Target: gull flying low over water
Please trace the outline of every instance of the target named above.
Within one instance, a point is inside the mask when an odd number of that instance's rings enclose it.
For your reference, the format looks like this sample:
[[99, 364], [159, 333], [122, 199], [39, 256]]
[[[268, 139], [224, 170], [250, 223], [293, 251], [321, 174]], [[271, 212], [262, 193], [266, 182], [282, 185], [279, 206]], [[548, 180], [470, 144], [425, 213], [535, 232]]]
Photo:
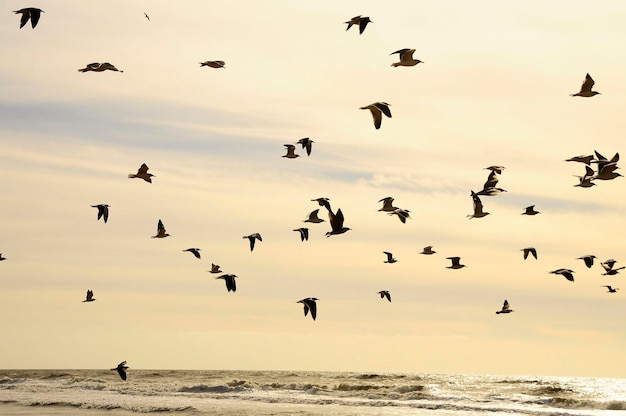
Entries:
[[535, 215], [541, 213], [534, 209], [535, 205], [531, 205], [531, 206], [526, 207], [524, 212], [522, 212], [522, 215]]
[[318, 215], [319, 209], [316, 209], [309, 214], [306, 220], [303, 222], [318, 223], [324, 222], [324, 220], [319, 218]]
[[448, 260], [451, 260], [451, 264], [450, 266], [446, 266], [446, 268], [453, 269], [459, 269], [465, 267], [467, 267], [466, 266], [460, 263], [460, 257], [456, 256], [452, 257], [447, 257]]
[[606, 287], [607, 289], [607, 293], [615, 293], [620, 289], [618, 288], [613, 288], [613, 287], [609, 285], [605, 285], [601, 287]]
[[281, 157], [292, 159], [299, 157], [299, 155], [297, 154], [295, 154], [295, 145], [290, 144], [286, 144], [284, 145], [286, 148], [287, 152], [286, 154]]
[[201, 249], [199, 248], [190, 248], [182, 250], [184, 252], [189, 252], [193, 254], [196, 258], [200, 259], [201, 257], [200, 253]]
[[391, 264], [397, 262], [397, 261], [394, 257], [393, 259], [393, 254], [390, 252], [383, 251], [387, 258], [388, 259], [383, 262]]
[[536, 260], [537, 258], [537, 253], [535, 248], [531, 247], [527, 247], [520, 250], [523, 251], [523, 257], [525, 261], [530, 253]]
[[295, 229], [292, 231], [296, 231], [300, 233], [301, 242], [307, 240], [308, 242], [309, 233], [309, 229], [304, 227], [300, 227], [302, 228]]
[[368, 24], [369, 23], [373, 23], [370, 19], [369, 17], [363, 17], [360, 15], [354, 17], [345, 23], [348, 25], [346, 31], [350, 29], [352, 25], [358, 25], [360, 34], [362, 34]]
[[380, 295], [381, 299], [386, 298], [387, 298], [388, 301], [391, 302], [391, 296], [389, 291], [385, 290], [380, 290], [382, 291], [376, 292]]
[[418, 254], [431, 255], [436, 253], [436, 251], [433, 251], [432, 248], [434, 246], [427, 246], [423, 248], [422, 252], [421, 252]]
[[217, 68], [217, 69], [226, 67], [225, 66], [225, 62], [220, 60], [215, 60], [217, 61], [208, 61], [200, 62], [201, 67], [206, 66], [213, 68]]
[[105, 204], [99, 204], [90, 206], [98, 209], [97, 220], [99, 220], [102, 218], [105, 223], [107, 222], [109, 213], [109, 205]]
[[250, 243], [250, 250], [253, 251], [255, 244], [255, 242], [257, 239], [262, 242], [262, 238], [260, 234], [258, 233], [254, 233], [246, 236], [241, 237], [244, 239], [248, 239]]
[[236, 283], [235, 278], [237, 278], [237, 276], [233, 274], [223, 274], [225, 275], [217, 276], [216, 279], [224, 279], [228, 293], [229, 292], [231, 291], [236, 292]]
[[473, 191], [471, 191], [471, 196], [473, 200], [473, 214], [468, 215], [466, 216], [470, 219], [475, 218], [481, 218], [486, 216], [490, 214], [489, 212], [484, 212], [482, 203], [478, 195]]
[[581, 88], [579, 92], [574, 94], [570, 94], [570, 96], [591, 97], [592, 97], [601, 93], [594, 91], [592, 91], [593, 85], [594, 87], [595, 82], [589, 74], [590, 73], [587, 73], [584, 81], [581, 86]]
[[505, 314], [510, 313], [515, 311], [511, 309], [510, 308], [508, 300], [505, 299], [502, 307], [501, 310], [497, 311], [496, 310], [496, 314]]
[[142, 179], [147, 182], [152, 183], [152, 179], [151, 178], [155, 175], [148, 173], [149, 168], [148, 167], [145, 163], [143, 163], [138, 170], [136, 174], [128, 174], [128, 178], [138, 178]]
[[391, 55], [395, 54], [399, 54], [400, 61], [398, 62], [392, 63], [391, 67], [406, 66], [414, 66], [420, 63], [424, 62], [418, 59], [417, 60], [413, 58], [413, 54], [415, 51], [415, 49], [411, 49], [405, 48], [406, 49], [401, 49], [390, 54]]
[[211, 270], [208, 272], [213, 273], [222, 273], [222, 270], [221, 270], [219, 265], [212, 263]]
[[569, 281], [574, 282], [574, 277], [573, 275], [574, 271], [570, 269], [561, 268], [550, 272], [548, 273], [561, 275], [564, 277]]
[[597, 257], [594, 255], [587, 255], [576, 258], [582, 260], [583, 260], [585, 264], [588, 268], [591, 268], [593, 266], [594, 260]]
[[107, 62], [103, 62], [105, 63], [92, 63], [85, 66], [87, 67], [77, 70], [80, 72], [102, 72], [108, 70], [114, 71], [117, 72], [123, 72], [125, 71], [119, 70], [113, 65]]
[[377, 210], [379, 211], [390, 212], [394, 211], [399, 208], [394, 206], [393, 205], [394, 198], [392, 197], [386, 197], [381, 199], [377, 202], [383, 202], [383, 207]]
[[83, 303], [86, 302], [91, 302], [97, 300], [93, 297], [94, 295], [92, 290], [87, 290], [86, 297], [86, 299], [82, 301]]
[[20, 22], [20, 29], [24, 27], [29, 20], [31, 21], [31, 25], [33, 29], [37, 26], [39, 20], [42, 12], [44, 12], [43, 10], [36, 8], [31, 7], [25, 8], [13, 12], [17, 14], [22, 14]]
[[116, 368], [112, 368], [109, 370], [113, 371], [117, 371], [120, 376], [123, 379], [121, 380], [125, 380], [127, 379], [127, 375], [125, 370], [129, 368], [126, 364], [128, 362], [124, 361], [123, 360]]
[[406, 223], [406, 220], [411, 218], [410, 215], [410, 211], [408, 210], [398, 208], [393, 211], [388, 213], [388, 215], [397, 215], [400, 220], [402, 223]]
[[306, 149], [307, 156], [310, 156], [312, 149], [312, 144], [315, 142], [309, 138], [302, 138], [295, 143], [297, 144], [301, 144], [302, 148], [305, 149]]
[[159, 219], [157, 227], [157, 234], [153, 236], [150, 237], [153, 238], [164, 238], [169, 236], [171, 235], [167, 233], [165, 228], [161, 220], [162, 219]]
[[304, 306], [304, 316], [306, 317], [309, 311], [311, 312], [311, 316], [313, 320], [315, 320], [317, 311], [316, 302], [318, 299], [314, 297], [309, 297], [311, 298], [306, 298], [296, 302], [297, 303], [302, 303]]
[[384, 102], [377, 102], [366, 106], [359, 108], [363, 110], [367, 109], [371, 112], [373, 119], [375, 128], [378, 129], [380, 128], [382, 121], [382, 114], [390, 118], [392, 117], [388, 104]]

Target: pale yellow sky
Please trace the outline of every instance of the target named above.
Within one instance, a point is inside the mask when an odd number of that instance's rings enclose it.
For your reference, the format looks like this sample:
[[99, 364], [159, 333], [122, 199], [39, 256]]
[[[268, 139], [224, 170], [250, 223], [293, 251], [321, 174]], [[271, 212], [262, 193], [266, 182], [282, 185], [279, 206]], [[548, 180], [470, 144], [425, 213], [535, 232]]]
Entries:
[[[28, 5], [45, 10], [37, 27], [19, 29], [19, 1], [9, 0], [0, 14], [0, 45], [6, 58], [0, 66], [0, 165], [3, 173], [0, 212], [0, 252], [8, 259], [0, 264], [1, 368], [107, 368], [124, 359], [134, 368], [262, 369], [623, 376], [626, 364], [620, 357], [626, 346], [624, 314], [626, 290], [609, 295], [601, 285], [621, 286], [622, 275], [606, 277], [598, 263], [588, 270], [577, 257], [589, 254], [626, 262], [619, 232], [626, 226], [623, 177], [585, 190], [573, 186], [585, 168], [564, 159], [596, 150], [609, 158], [622, 150], [626, 80], [623, 75], [626, 4], [619, 2], [404, 1], [274, 2], [236, 1], [113, 1], [90, 4], [67, 0]], [[330, 197], [333, 209], [342, 208], [349, 233], [325, 238], [329, 222], [310, 225], [310, 240], [302, 244], [296, 231], [321, 196]], [[469, 190], [480, 191], [491, 165], [506, 165], [498, 184], [509, 192], [482, 200], [488, 217], [468, 220], [473, 208]], [[316, 141], [311, 156], [287, 160], [283, 145], [306, 136]], [[377, 101], [389, 102], [393, 116], [375, 130], [369, 112], [358, 108]], [[377, 211], [386, 195], [412, 214], [406, 224]], [[213, 262], [238, 276], [236, 293], [228, 293], [223, 282], [207, 272]], [[415, 48], [419, 66], [392, 68], [400, 48]], [[588, 71], [594, 77], [599, 97], [574, 97]], [[125, 72], [78, 73], [87, 63], [107, 61]], [[304, 317], [298, 299], [319, 297], [317, 321]], [[359, 13], [373, 20], [362, 35], [342, 23]], [[156, 175], [152, 184], [126, 177], [143, 163]], [[110, 204], [109, 222], [96, 221], [95, 203]], [[252, 254], [242, 236], [255, 232], [264, 236]], [[576, 282], [547, 273], [558, 268], [574, 269]], [[160, 218], [172, 237], [151, 240]], [[522, 260], [521, 247], [536, 246], [540, 259]], [[448, 271], [448, 256], [461, 256], [465, 269]], [[199, 68], [204, 60], [225, 60], [225, 69]], [[495, 315], [506, 297], [516, 313]], [[531, 203], [542, 213], [533, 217], [519, 215]], [[384, 251], [392, 251], [399, 262], [384, 265]], [[200, 246], [201, 261], [181, 250]], [[375, 292], [389, 289], [393, 302], [382, 301]], [[94, 291], [96, 302], [82, 304], [87, 288]], [[438, 253], [428, 257], [417, 253], [430, 244]]]

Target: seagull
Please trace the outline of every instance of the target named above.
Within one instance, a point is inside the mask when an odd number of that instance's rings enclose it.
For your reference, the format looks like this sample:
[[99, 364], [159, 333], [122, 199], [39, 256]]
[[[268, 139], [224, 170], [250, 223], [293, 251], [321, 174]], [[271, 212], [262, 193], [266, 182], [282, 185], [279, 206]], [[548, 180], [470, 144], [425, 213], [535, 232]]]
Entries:
[[354, 17], [348, 21], [343, 23], [349, 24], [348, 25], [346, 31], [349, 30], [352, 25], [358, 25], [360, 34], [362, 34], [366, 27], [368, 23], [373, 23], [370, 19], [369, 17], [363, 17], [360, 15]]
[[524, 213], [523, 211], [522, 215], [535, 215], [541, 213], [539, 212], [534, 210], [535, 205], [531, 205], [531, 206], [526, 207]]
[[159, 219], [157, 227], [157, 234], [151, 237], [152, 238], [164, 238], [170, 236], [170, 234], [166, 233], [166, 231], [161, 219]]
[[25, 26], [30, 19], [33, 30], [37, 25], [40, 18], [42, 12], [44, 12], [43, 10], [36, 8], [28, 7], [30, 8], [24, 8], [13, 12], [17, 14], [22, 14], [20, 24], [20, 29]]
[[359, 108], [362, 109], [369, 109], [373, 117], [375, 128], [378, 129], [380, 128], [382, 120], [382, 114], [384, 113], [387, 117], [391, 118], [392, 117], [391, 113], [389, 109], [389, 104], [382, 102], [378, 102]]
[[105, 204], [99, 204], [90, 206], [98, 209], [97, 221], [103, 218], [104, 222], [106, 223], [108, 219], [109, 210], [108, 209], [109, 205]]
[[594, 160], [594, 156], [592, 155], [578, 155], [580, 156], [575, 156], [565, 160], [565, 161], [570, 162], [570, 161], [583, 163], [587, 165], [588, 165]]
[[574, 282], [574, 278], [573, 275], [574, 271], [567, 269], [562, 268], [550, 272], [548, 273], [555, 274], [559, 274], [566, 278], [568, 280], [572, 282]]
[[595, 255], [587, 255], [577, 258], [578, 259], [584, 260], [585, 265], [589, 268], [590, 268], [593, 266], [594, 260], [596, 257]]
[[410, 211], [398, 208], [393, 211], [388, 213], [388, 215], [397, 215], [400, 220], [402, 223], [406, 223], [406, 219], [410, 219]]
[[306, 220], [303, 221], [305, 222], [316, 223], [320, 223], [326, 221], [324, 220], [319, 218], [318, 215], [319, 209], [317, 209], [309, 213], [309, 214]]
[[601, 274], [604, 275], [614, 275], [618, 274], [619, 270], [624, 269], [626, 266], [624, 266], [617, 268], [613, 268], [614, 265], [617, 261], [613, 259], [610, 259], [600, 264], [605, 269], [606, 273]]
[[453, 269], [459, 269], [467, 266], [460, 264], [460, 257], [456, 256], [454, 257], [447, 257], [447, 259], [451, 260], [452, 263], [451, 266], [446, 266], [446, 268]]
[[383, 251], [383, 253], [387, 256], [387, 260], [384, 261], [384, 263], [388, 263], [391, 264], [397, 262], [397, 261], [394, 257], [393, 259], [393, 254], [390, 252]]
[[220, 60], [216, 60], [218, 61], [210, 61], [200, 62], [201, 67], [206, 66], [208, 66], [212, 68], [224, 68], [225, 66], [225, 62]]
[[212, 263], [212, 266], [210, 271], [208, 272], [213, 273], [222, 273], [221, 269], [220, 271], [220, 266], [216, 264]]
[[313, 199], [310, 201], [317, 201], [320, 206], [324, 206], [329, 212], [331, 211], [330, 206], [330, 202], [329, 204], [330, 199], [329, 198], [321, 197], [319, 198]]
[[232, 291], [235, 292], [236, 290], [236, 285], [235, 278], [239, 277], [233, 274], [223, 274], [225, 275], [217, 276], [216, 279], [224, 279], [226, 286], [228, 292]]
[[611, 180], [622, 176], [621, 174], [614, 172], [618, 167], [616, 163], [607, 163], [602, 166], [599, 170], [597, 174], [590, 179], [595, 180]]
[[97, 72], [102, 72], [108, 70], [119, 72], [125, 72], [121, 70], [119, 70], [113, 65], [107, 62], [103, 63], [92, 63], [85, 66], [87, 67], [77, 70], [80, 72], [90, 72], [88, 71]]
[[584, 81], [579, 92], [574, 94], [570, 94], [570, 96], [591, 97], [601, 93], [594, 91], [592, 91], [592, 87], [593, 87], [595, 83], [591, 76], [587, 73]]
[[535, 259], [537, 259], [537, 254], [536, 249], [532, 247], [527, 247], [529, 248], [524, 248], [520, 250], [523, 251], [523, 256], [524, 260], [526, 260], [530, 252]]
[[182, 250], [184, 252], [191, 252], [196, 258], [200, 259], [201, 257], [200, 253], [201, 249], [199, 248], [190, 248]]
[[486, 181], [483, 186], [483, 189], [487, 189], [495, 187], [499, 181], [498, 174], [496, 171], [491, 171]]
[[93, 298], [93, 291], [91, 290], [87, 290], [86, 297], [86, 299], [82, 301], [83, 303], [86, 302], [92, 302], [96, 300], [97, 299]]
[[317, 307], [316, 306], [316, 301], [320, 299], [318, 299], [313, 297], [311, 298], [306, 298], [301, 300], [295, 303], [302, 303], [304, 306], [304, 316], [306, 317], [310, 309], [312, 319], [315, 320], [316, 318]]
[[601, 171], [605, 165], [612, 163], [616, 164], [619, 160], [619, 153], [616, 153], [610, 160], [605, 157], [595, 150], [594, 151], [594, 152], [597, 158], [597, 160], [592, 160], [591, 164], [592, 163], [596, 163], [598, 167], [597, 171]]
[[124, 361], [123, 360], [116, 368], [112, 368], [109, 370], [114, 371], [116, 370], [122, 379], [122, 380], [126, 380], [127, 378], [126, 372], [125, 370], [129, 368], [126, 364], [128, 362]]
[[475, 218], [481, 218], [486, 216], [490, 214], [489, 212], [484, 212], [482, 203], [478, 195], [473, 191], [471, 191], [471, 195], [473, 200], [473, 214], [468, 215], [466, 216], [470, 219]]
[[511, 309], [510, 309], [509, 305], [508, 300], [505, 299], [501, 310], [497, 311], [496, 310], [496, 314], [500, 314], [503, 313], [505, 314], [510, 313], [515, 311]]
[[412, 55], [415, 51], [415, 49], [411, 49], [405, 48], [407, 49], [401, 49], [390, 54], [391, 55], [395, 54], [399, 54], [400, 61], [398, 62], [392, 63], [391, 67], [406, 66], [414, 66], [420, 63], [423, 63], [423, 61], [414, 59]]
[[330, 237], [331, 235], [342, 234], [352, 229], [343, 226], [344, 220], [344, 216], [340, 208], [338, 209], [335, 215], [328, 206], [329, 214], [329, 220], [332, 230], [326, 233], [326, 237]]
[[129, 173], [128, 178], [140, 178], [147, 182], [151, 183], [152, 182], [151, 178], [155, 176], [149, 173], [148, 172], [148, 167], [144, 162], [138, 170], [136, 174], [130, 174]]
[[6, 260], [6, 258], [2, 256], [2, 253], [0, 253], [0, 261], [2, 261]]
[[305, 149], [306, 149], [307, 155], [308, 156], [310, 156], [312, 149], [312, 145], [314, 142], [314, 141], [308, 138], [303, 138], [297, 141], [296, 144], [301, 144], [302, 148]]
[[297, 154], [295, 154], [295, 146], [291, 144], [286, 144], [284, 145], [287, 149], [287, 154], [282, 156], [283, 157], [289, 158], [292, 159], [299, 157], [299, 155]]
[[393, 206], [394, 197], [385, 197], [378, 201], [379, 202], [383, 202], [383, 207], [378, 210], [379, 211], [390, 212], [394, 211], [399, 208]]
[[609, 285], [605, 285], [601, 287], [606, 287], [608, 291], [606, 292], [609, 293], [615, 293], [620, 289], [618, 288], [611, 288], [613, 287]]
[[262, 238], [260, 234], [258, 233], [254, 233], [247, 236], [243, 236], [242, 238], [245, 239], [247, 238], [250, 242], [250, 250], [253, 251], [255, 244], [255, 240], [257, 239], [262, 242]]
[[147, 15], [148, 14], [144, 12], [144, 15], [147, 20], [150, 21], [150, 17]]
[[580, 187], [587, 188], [597, 185], [591, 181], [594, 179], [594, 171], [590, 166], [586, 165], [585, 167], [586, 171], [584, 176], [573, 175], [579, 178], [579, 183], [573, 186], [577, 187]]
[[391, 297], [390, 292], [386, 290], [381, 290], [383, 291], [376, 292], [380, 295], [381, 299], [386, 298], [387, 298], [388, 301], [391, 302]]
[[301, 241], [305, 241], [306, 239], [308, 242], [309, 230], [310, 229], [302, 227], [300, 228], [292, 230], [294, 231], [298, 231], [300, 234]]
[[421, 252], [418, 254], [431, 255], [437, 253], [431, 249], [434, 246], [427, 246], [423, 248], [422, 252]]

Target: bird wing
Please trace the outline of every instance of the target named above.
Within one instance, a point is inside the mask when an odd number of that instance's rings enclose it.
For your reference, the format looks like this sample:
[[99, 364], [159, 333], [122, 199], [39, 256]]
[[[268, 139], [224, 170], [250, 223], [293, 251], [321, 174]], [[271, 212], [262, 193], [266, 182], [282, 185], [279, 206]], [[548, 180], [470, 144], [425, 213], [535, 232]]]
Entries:
[[329, 220], [333, 231], [339, 231], [343, 228], [344, 218], [343, 214], [340, 208], [339, 208], [336, 213], [337, 214], [331, 214], [333, 213], [329, 212]]
[[406, 48], [395, 51], [389, 55], [398, 54], [400, 55], [400, 59], [402, 60], [402, 55], [410, 50], [411, 49]]
[[145, 163], [143, 163], [138, 170], [138, 175], [146, 175], [148, 171], [149, 168], [148, 167]]
[[359, 29], [361, 35], [369, 22], [369, 19], [367, 18], [360, 18], [359, 21]]
[[307, 302], [310, 309], [311, 315], [314, 321], [316, 318], [316, 302], [313, 300], [308, 300], [308, 302]]
[[372, 115], [374, 123], [376, 129], [379, 129], [381, 125], [382, 119], [382, 115], [381, 110], [379, 110], [375, 105], [371, 105], [366, 107], [365, 108], [369, 109]]
[[389, 108], [389, 104], [382, 102], [378, 102], [374, 104], [374, 105], [384, 113], [387, 117], [391, 118], [393, 116], [392, 115]]
[[163, 224], [161, 219], [159, 219], [157, 227], [157, 234], [160, 234], [162, 231], [163, 233], [165, 232], [165, 228]]
[[581, 86], [581, 93], [584, 92], [591, 92], [592, 88], [593, 87], [595, 83], [591, 76], [587, 73], [586, 76], [585, 80]]
[[24, 10], [21, 10], [16, 12], [17, 13], [22, 13], [22, 15], [20, 21], [20, 29], [27, 23], [30, 17], [30, 13], [28, 11]]
[[31, 9], [30, 12], [31, 24], [32, 28], [35, 28], [36, 27], [41, 15], [41, 11], [37, 9]]
[[414, 51], [415, 53], [415, 49], [408, 49], [401, 53], [400, 56], [400, 60], [404, 62], [412, 62], [414, 61], [413, 56]]

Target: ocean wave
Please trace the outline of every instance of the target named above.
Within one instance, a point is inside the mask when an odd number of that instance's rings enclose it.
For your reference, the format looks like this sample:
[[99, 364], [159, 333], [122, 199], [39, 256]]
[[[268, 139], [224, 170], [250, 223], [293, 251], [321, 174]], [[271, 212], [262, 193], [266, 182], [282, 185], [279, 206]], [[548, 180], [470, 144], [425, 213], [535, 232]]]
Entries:
[[252, 390], [248, 387], [242, 386], [230, 386], [225, 384], [210, 386], [203, 384], [198, 385], [190, 386], [184, 386], [179, 388], [176, 392], [187, 393], [221, 393], [244, 392], [249, 392]]

